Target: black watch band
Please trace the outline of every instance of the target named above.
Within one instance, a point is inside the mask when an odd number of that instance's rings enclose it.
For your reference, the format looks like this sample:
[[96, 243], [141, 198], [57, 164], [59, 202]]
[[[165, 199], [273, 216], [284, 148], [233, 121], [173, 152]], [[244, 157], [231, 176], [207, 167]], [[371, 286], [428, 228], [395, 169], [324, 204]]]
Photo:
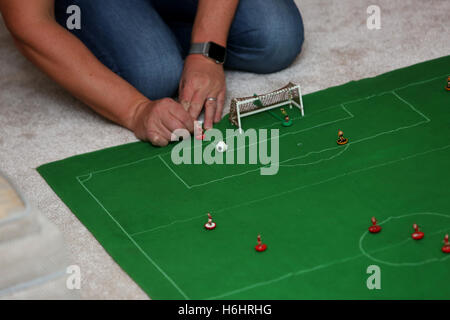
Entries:
[[222, 65], [225, 61], [226, 55], [226, 48], [213, 42], [205, 42], [203, 43], [192, 43], [189, 52], [189, 54], [200, 54], [213, 60], [217, 63]]

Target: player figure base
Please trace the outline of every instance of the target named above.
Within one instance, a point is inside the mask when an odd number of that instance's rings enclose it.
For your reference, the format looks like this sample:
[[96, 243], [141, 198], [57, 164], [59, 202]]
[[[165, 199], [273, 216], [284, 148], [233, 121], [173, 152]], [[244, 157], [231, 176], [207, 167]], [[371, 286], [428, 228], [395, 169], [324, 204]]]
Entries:
[[288, 127], [292, 125], [293, 121], [292, 123], [292, 120], [290, 120], [286, 122], [282, 122], [282, 124], [284, 127]]
[[256, 251], [261, 252], [265, 251], [267, 249], [267, 245], [266, 244], [262, 244], [260, 245], [256, 245], [255, 248]]
[[419, 231], [420, 232], [415, 232], [412, 234], [412, 238], [415, 240], [419, 240], [423, 238], [424, 237], [424, 233]]
[[337, 140], [337, 144], [340, 145], [344, 145], [348, 143], [348, 139], [346, 138], [345, 138], [341, 140]]
[[369, 227], [369, 232], [374, 233], [379, 233], [381, 230], [382, 229], [381, 226], [373, 226]]
[[210, 224], [208, 223], [207, 223], [203, 226], [208, 230], [212, 230], [216, 228], [216, 224], [214, 222]]
[[444, 245], [442, 248], [442, 252], [446, 253], [450, 253], [450, 245]]
[[449, 88], [448, 86], [444, 88], [448, 91], [450, 91], [450, 87]]

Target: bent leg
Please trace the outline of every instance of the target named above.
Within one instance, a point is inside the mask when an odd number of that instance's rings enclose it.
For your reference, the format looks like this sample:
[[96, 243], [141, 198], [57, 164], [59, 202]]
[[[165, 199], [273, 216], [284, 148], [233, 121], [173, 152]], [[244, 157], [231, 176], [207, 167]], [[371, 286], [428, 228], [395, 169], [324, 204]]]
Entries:
[[230, 32], [228, 40], [227, 60], [226, 67], [234, 69], [258, 73], [269, 73], [279, 71], [288, 67], [300, 53], [304, 39], [304, 32], [301, 14], [293, 0], [241, 0], [238, 7]]
[[[293, 0], [240, 0], [229, 34], [227, 49], [227, 61], [224, 67], [258, 73], [268, 73], [281, 70], [289, 66], [300, 53], [304, 38], [303, 22], [299, 11]], [[176, 36], [183, 49], [183, 56], [187, 54], [190, 44], [192, 28], [197, 8], [198, 0], [151, 0], [155, 8]]]
[[66, 20], [69, 16], [66, 12], [68, 6], [75, 4], [81, 8], [81, 30], [69, 30], [82, 41], [101, 62], [128, 82], [150, 99], [158, 99], [172, 96], [176, 93], [183, 66], [180, 45], [170, 29], [164, 22], [148, 0], [135, 0], [131, 1], [115, 0], [102, 1], [82, 0], [55, 0], [55, 13], [57, 21], [66, 28]]

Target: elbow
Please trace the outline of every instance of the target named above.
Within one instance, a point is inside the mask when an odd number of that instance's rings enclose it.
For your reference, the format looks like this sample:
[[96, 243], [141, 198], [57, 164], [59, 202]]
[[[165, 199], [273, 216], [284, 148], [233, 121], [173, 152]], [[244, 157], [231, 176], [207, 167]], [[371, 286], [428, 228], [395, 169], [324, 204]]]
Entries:
[[14, 16], [3, 14], [3, 21], [7, 29], [11, 35], [15, 40], [20, 38], [21, 33], [22, 35], [22, 31], [24, 28], [24, 24], [20, 18], [18, 19]]
[[11, 22], [5, 21], [6, 28], [7, 28], [13, 39], [16, 46], [22, 46], [26, 41], [26, 40], [29, 36], [29, 32], [27, 31], [28, 27], [24, 24], [19, 22]]
[[10, 34], [14, 44], [20, 53], [28, 59], [30, 58], [30, 48], [33, 48], [34, 43], [35, 44], [33, 32], [28, 25], [15, 22], [13, 23], [9, 23], [5, 20], [5, 24]]
[[[28, 45], [31, 46], [39, 44], [40, 41], [46, 37], [45, 35], [48, 25], [52, 23], [51, 20], [54, 19], [51, 13], [47, 7], [42, 8], [41, 5], [32, 5], [26, 6], [19, 4], [22, 2], [16, 3], [13, 1], [6, 1], [6, 4], [0, 0], [0, 12], [3, 18], [3, 21], [5, 26], [11, 35], [15, 43], [19, 48], [23, 48]], [[54, 20], [53, 23], [57, 23]]]
[[13, 42], [16, 48], [23, 54], [27, 53], [26, 52], [27, 45], [26, 44], [26, 36], [22, 31], [7, 27], [10, 33], [13, 40]]
[[45, 23], [45, 20], [33, 18], [34, 19], [28, 19], [24, 17], [19, 17], [16, 15], [8, 17], [4, 15], [4, 22], [7, 29], [11, 35], [17, 45], [22, 46], [31, 41], [42, 31], [43, 23]]

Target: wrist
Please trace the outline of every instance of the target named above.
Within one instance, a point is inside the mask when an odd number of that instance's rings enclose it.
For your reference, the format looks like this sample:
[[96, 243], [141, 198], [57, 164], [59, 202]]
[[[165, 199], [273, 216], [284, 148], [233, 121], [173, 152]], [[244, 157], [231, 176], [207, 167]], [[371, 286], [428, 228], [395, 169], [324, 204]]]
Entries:
[[125, 127], [134, 132], [136, 132], [138, 128], [139, 124], [139, 119], [141, 118], [142, 110], [146, 108], [146, 107], [151, 101], [147, 99], [143, 100], [141, 100], [135, 103], [130, 107], [127, 109], [129, 110], [127, 118], [124, 125]]
[[213, 42], [223, 47], [226, 47], [227, 42], [227, 38], [225, 37], [221, 38], [217, 37], [205, 36], [197, 36], [193, 35], [191, 39], [191, 43], [200, 43]]
[[226, 47], [214, 42], [211, 41], [207, 42], [192, 42], [190, 47], [189, 54], [198, 54], [203, 56], [213, 61], [218, 64], [224, 64], [226, 57]]
[[223, 69], [223, 65], [217, 63], [211, 59], [201, 54], [196, 54], [192, 53], [187, 56], [185, 62], [193, 61], [197, 61], [205, 63], [212, 65], [218, 66]]

